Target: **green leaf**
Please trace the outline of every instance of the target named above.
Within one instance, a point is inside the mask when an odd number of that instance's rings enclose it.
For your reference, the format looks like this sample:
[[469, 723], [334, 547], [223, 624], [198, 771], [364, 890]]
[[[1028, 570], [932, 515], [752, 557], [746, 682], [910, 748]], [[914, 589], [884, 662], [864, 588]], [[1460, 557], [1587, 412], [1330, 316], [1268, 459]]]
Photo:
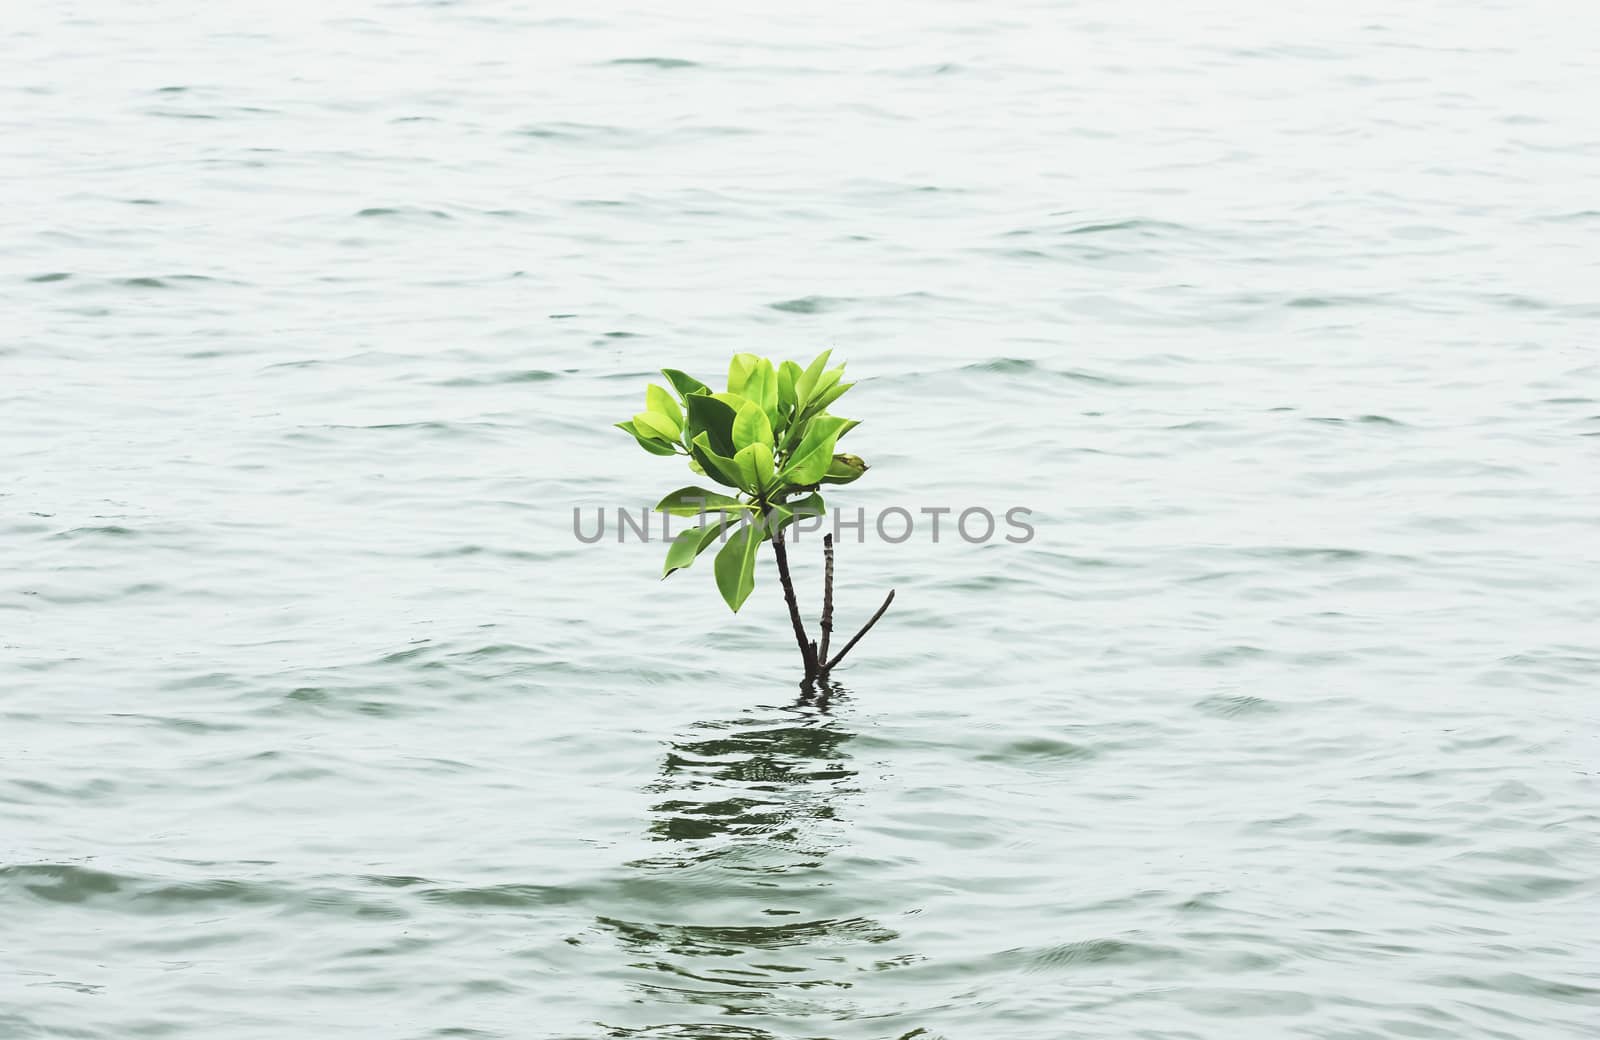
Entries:
[[819, 481], [823, 484], [844, 484], [852, 482], [864, 474], [869, 467], [859, 456], [848, 454], [835, 454], [827, 471]]
[[651, 439], [640, 433], [632, 421], [613, 424], [618, 428], [632, 435], [645, 450], [655, 455], [668, 456], [677, 454], [670, 445]]
[[687, 530], [675, 536], [665, 558], [662, 576], [663, 580], [677, 570], [689, 567], [701, 552], [710, 546], [730, 523], [735, 522], [733, 518], [724, 518], [713, 523]]
[[814, 492], [804, 498], [785, 505], [775, 505], [770, 507], [769, 514], [762, 522], [766, 533], [769, 538], [778, 536], [786, 527], [801, 518], [823, 516], [825, 511], [825, 506], [820, 495]]
[[807, 399], [806, 406], [809, 411], [819, 412], [826, 406], [823, 402], [828, 399], [827, 394], [839, 383], [844, 371], [844, 365], [837, 368], [826, 371], [821, 374], [810, 389]]
[[747, 402], [737, 413], [732, 429], [732, 439], [735, 448], [741, 450], [755, 443], [761, 443], [773, 448], [773, 430], [767, 415], [755, 402]]
[[730, 362], [727, 391], [731, 393], [742, 393], [746, 383], [752, 371], [761, 359], [756, 355], [748, 353], [740, 353], [734, 355]]
[[646, 411], [633, 416], [632, 421], [636, 430], [643, 435], [657, 438], [669, 442], [676, 442], [681, 434], [681, 428], [672, 422], [668, 417], [656, 412]]
[[673, 491], [655, 506], [655, 511], [681, 516], [696, 516], [701, 514], [751, 509], [755, 507], [737, 499], [701, 488], [690, 486]]
[[840, 428], [837, 437], [841, 438], [857, 426], [860, 425], [860, 420], [849, 419], [844, 421]]
[[731, 610], [737, 612], [748, 597], [754, 586], [754, 572], [757, 552], [763, 540], [752, 525], [746, 524], [726, 542], [715, 559], [714, 568], [718, 588]]
[[849, 421], [821, 414], [811, 421], [800, 443], [789, 458], [779, 478], [790, 484], [800, 486], [817, 483], [826, 472], [831, 464], [840, 427]]
[[647, 409], [651, 412], [660, 414], [670, 419], [681, 431], [683, 424], [683, 414], [677, 401], [670, 392], [656, 384], [647, 385]]
[[774, 473], [774, 465], [772, 449], [765, 443], [755, 442], [742, 449], [735, 455], [734, 462], [738, 467], [744, 489], [751, 494], [756, 494], [772, 485]]
[[688, 425], [692, 441], [703, 433], [708, 436], [710, 449], [724, 456], [732, 456], [736, 450], [732, 438], [732, 428], [736, 415], [736, 410], [723, 401], [711, 396], [697, 394], [684, 399], [688, 409]]
[[799, 406], [803, 408], [809, 403], [817, 383], [823, 372], [831, 353], [831, 349], [823, 352], [811, 363], [796, 382], [796, 393]]
[[661, 369], [662, 374], [666, 377], [680, 396], [685, 398], [699, 391], [707, 391], [709, 388], [698, 380], [677, 369]]
[[799, 365], [793, 361], [785, 360], [778, 369], [778, 390], [780, 414], [789, 415], [793, 413], [797, 404], [796, 385], [803, 372]]
[[707, 432], [701, 432], [692, 443], [691, 456], [700, 463], [707, 475], [717, 482], [727, 486], [744, 490], [741, 473], [738, 466], [733, 460], [714, 451], [710, 446]]
[[826, 390], [815, 393], [813, 399], [807, 406], [818, 414], [824, 410], [852, 387], [855, 383], [835, 383]]
[[743, 387], [739, 392], [747, 399], [757, 404], [766, 414], [771, 422], [775, 424], [778, 418], [778, 388], [777, 375], [770, 360], [761, 357], [751, 369]]
[[815, 491], [805, 497], [788, 504], [788, 506], [797, 518], [821, 516], [825, 515], [825, 503], [821, 495]]

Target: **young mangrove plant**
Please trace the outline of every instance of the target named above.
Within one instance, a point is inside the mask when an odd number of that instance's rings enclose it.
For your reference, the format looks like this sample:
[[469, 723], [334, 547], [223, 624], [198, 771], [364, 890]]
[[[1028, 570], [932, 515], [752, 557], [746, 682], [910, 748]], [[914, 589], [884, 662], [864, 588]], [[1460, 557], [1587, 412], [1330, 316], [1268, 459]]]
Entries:
[[824, 585], [819, 644], [808, 637], [793, 586], [784, 532], [802, 517], [826, 515], [820, 486], [852, 483], [868, 469], [858, 456], [836, 452], [837, 442], [859, 422], [831, 415], [826, 410], [855, 384], [843, 382], [844, 365], [827, 368], [831, 351], [825, 351], [807, 366], [739, 353], [731, 359], [726, 390], [718, 392], [680, 370], [661, 369], [671, 389], [653, 383], [646, 388], [646, 409], [618, 425], [652, 455], [685, 457], [689, 469], [733, 493], [686, 486], [667, 495], [655, 508], [669, 515], [700, 518], [701, 524], [675, 536], [667, 553], [662, 578], [688, 566], [715, 543], [721, 544], [713, 565], [717, 586], [728, 606], [737, 613], [754, 588], [756, 556], [763, 542], [770, 542], [804, 669], [804, 685], [824, 680], [891, 605], [893, 590], [858, 634], [830, 658], [834, 556], [832, 535], [824, 536]]

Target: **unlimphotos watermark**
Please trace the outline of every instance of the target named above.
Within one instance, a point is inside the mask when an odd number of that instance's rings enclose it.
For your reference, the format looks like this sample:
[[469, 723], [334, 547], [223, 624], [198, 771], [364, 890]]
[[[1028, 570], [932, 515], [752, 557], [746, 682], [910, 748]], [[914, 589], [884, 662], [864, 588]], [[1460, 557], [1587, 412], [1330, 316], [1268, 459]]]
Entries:
[[[953, 533], [966, 543], [977, 544], [1000, 540], [1019, 545], [1032, 541], [1036, 531], [1028, 520], [1033, 510], [1016, 505], [998, 513], [980, 505], [961, 509], [946, 506], [910, 508], [897, 505], [878, 510], [870, 519], [865, 508], [857, 507], [851, 519], [845, 510], [835, 509], [829, 514], [801, 514], [790, 518], [764, 520], [751, 510], [723, 512], [709, 510], [685, 516], [653, 511], [648, 505], [635, 512], [627, 507], [612, 507], [610, 525], [616, 542], [670, 540], [682, 531], [727, 519], [719, 537], [724, 541], [745, 524], [760, 526], [778, 524], [784, 541], [794, 541], [830, 529], [835, 541], [844, 542], [846, 532], [853, 532], [858, 545], [866, 542], [869, 533], [885, 543], [899, 544], [923, 534], [934, 544]], [[573, 534], [581, 543], [594, 544], [606, 539], [608, 531], [608, 509], [594, 506], [592, 519], [585, 519], [583, 507], [573, 507]]]

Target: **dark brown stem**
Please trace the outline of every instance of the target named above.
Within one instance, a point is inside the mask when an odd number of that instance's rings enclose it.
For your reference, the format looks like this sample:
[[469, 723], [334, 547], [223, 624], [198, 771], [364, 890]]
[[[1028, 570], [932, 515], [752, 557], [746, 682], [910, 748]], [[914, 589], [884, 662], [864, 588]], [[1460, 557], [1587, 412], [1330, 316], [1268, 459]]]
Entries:
[[820, 627], [821, 631], [820, 649], [817, 655], [819, 662], [825, 662], [828, 657], [829, 645], [833, 628], [833, 586], [834, 560], [833, 535], [828, 533], [824, 538], [825, 572], [824, 596]]
[[887, 610], [894, 598], [895, 593], [892, 589], [883, 603], [865, 625], [845, 646], [833, 659], [821, 665], [820, 673], [824, 678], [831, 671], [870, 630]]
[[796, 639], [803, 659], [805, 671], [804, 682], [811, 683], [818, 675], [818, 658], [814, 645], [808, 640], [801, 616], [789, 569], [786, 549], [781, 532], [775, 532], [771, 540], [779, 570], [780, 580], [791, 619]]

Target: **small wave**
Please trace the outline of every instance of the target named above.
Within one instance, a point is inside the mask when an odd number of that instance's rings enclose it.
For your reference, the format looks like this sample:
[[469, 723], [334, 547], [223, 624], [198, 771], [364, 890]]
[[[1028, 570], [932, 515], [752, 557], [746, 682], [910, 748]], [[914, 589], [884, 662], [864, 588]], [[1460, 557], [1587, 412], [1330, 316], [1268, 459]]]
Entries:
[[379, 206], [363, 208], [354, 214], [357, 218], [385, 218], [449, 220], [455, 219], [449, 214], [440, 210], [417, 207], [392, 207]]
[[679, 954], [721, 954], [726, 951], [758, 949], [774, 950], [805, 945], [820, 940], [878, 943], [886, 943], [898, 938], [898, 933], [873, 920], [863, 917], [821, 919], [766, 926], [734, 926], [730, 927], [632, 922], [599, 916], [598, 922], [620, 934], [632, 945], [642, 948], [666, 947]]
[[553, 122], [532, 125], [512, 131], [512, 135], [551, 140], [593, 140], [605, 138], [618, 138], [632, 136], [632, 131], [617, 126], [566, 122]]
[[[1205, 714], [1223, 718], [1235, 718], [1278, 714], [1281, 709], [1275, 702], [1249, 695], [1214, 695], [1195, 702], [1195, 708]], [[1260, 653], [1255, 650], [1252, 656]]]
[[1243, 547], [1235, 551], [1244, 556], [1274, 559], [1315, 560], [1327, 562], [1345, 562], [1386, 560], [1391, 561], [1410, 561], [1410, 557], [1400, 555], [1377, 553], [1361, 550], [1336, 547], [1287, 546]]
[[995, 751], [983, 753], [976, 757], [981, 761], [1011, 763], [1015, 762], [1056, 763], [1085, 761], [1097, 757], [1098, 753], [1092, 748], [1071, 742], [1043, 737], [1033, 737], [1014, 741]]
[[1111, 939], [1093, 939], [1061, 944], [1024, 954], [1025, 970], [1031, 972], [1049, 971], [1097, 965], [1122, 965], [1141, 964], [1178, 959], [1182, 956], [1178, 949], [1168, 946]]
[[420, 891], [420, 898], [428, 902], [468, 908], [531, 908], [571, 903], [581, 898], [580, 894], [560, 887], [529, 884], [504, 884], [478, 887], [436, 887]]
[[1089, 223], [1065, 229], [1063, 233], [1070, 235], [1085, 235], [1124, 231], [1151, 233], [1186, 232], [1190, 229], [1180, 224], [1151, 219], [1135, 218], [1117, 221]]
[[1050, 369], [1031, 359], [1017, 358], [999, 358], [963, 366], [960, 371], [1002, 374], [1034, 374], [1087, 384], [1111, 387], [1131, 387], [1141, 385], [1138, 381], [1119, 376], [1079, 368], [1067, 369]]
[[1442, 835], [1416, 831], [1377, 831], [1365, 829], [1343, 829], [1332, 834], [1333, 840], [1349, 843], [1402, 846], [1412, 846], [1442, 843], [1446, 840]]
[[539, 369], [526, 369], [481, 376], [463, 376], [439, 381], [436, 385], [451, 387], [473, 387], [543, 382], [561, 378], [561, 373]]
[[1497, 902], [1520, 903], [1537, 902], [1568, 897], [1589, 887], [1591, 883], [1587, 879], [1539, 874], [1501, 875], [1484, 881], [1458, 883], [1455, 887], [1468, 894]]
[[108, 525], [80, 527], [62, 531], [52, 536], [53, 539], [68, 540], [99, 537], [118, 538], [137, 537], [138, 531], [119, 525]]
[[1328, 294], [1326, 295], [1306, 295], [1291, 297], [1284, 301], [1283, 306], [1293, 309], [1321, 309], [1347, 307], [1395, 306], [1400, 301], [1392, 294]]
[[770, 304], [771, 309], [787, 313], [806, 314], [814, 314], [837, 309], [855, 301], [849, 298], [817, 296], [813, 295], [778, 302]]
[[281, 905], [289, 909], [346, 914], [362, 917], [400, 917], [404, 913], [396, 906], [359, 899], [338, 889], [326, 888], [301, 889], [276, 882], [216, 877], [184, 880], [119, 873], [72, 864], [46, 863], [0, 866], [0, 891], [15, 887], [37, 900], [59, 904], [112, 904], [133, 913], [184, 913], [197, 905], [244, 906]]
[[1436, 976], [1428, 981], [1437, 986], [1499, 992], [1590, 1006], [1600, 1006], [1600, 988], [1539, 978], [1519, 972], [1506, 972], [1501, 974], [1476, 976], [1462, 975], [1446, 975]]
[[700, 63], [692, 60], [668, 57], [647, 56], [614, 59], [604, 63], [604, 65], [621, 67], [634, 66], [640, 66], [668, 70], [700, 67]]
[[1353, 424], [1405, 428], [1407, 424], [1389, 417], [1375, 414], [1367, 414], [1351, 418], [1324, 416], [1316, 416], [1306, 417], [1306, 421], [1322, 424], [1333, 425]]
[[479, 556], [523, 562], [545, 562], [558, 557], [549, 553], [484, 546], [472, 544], [434, 550], [420, 554], [420, 559], [449, 559]]
[[328, 424], [312, 427], [298, 427], [299, 431], [320, 430], [350, 432], [387, 432], [396, 431], [438, 434], [454, 437], [472, 437], [503, 428], [503, 424], [483, 421], [451, 422], [435, 420], [420, 420], [422, 421], [370, 424], [366, 425]]

